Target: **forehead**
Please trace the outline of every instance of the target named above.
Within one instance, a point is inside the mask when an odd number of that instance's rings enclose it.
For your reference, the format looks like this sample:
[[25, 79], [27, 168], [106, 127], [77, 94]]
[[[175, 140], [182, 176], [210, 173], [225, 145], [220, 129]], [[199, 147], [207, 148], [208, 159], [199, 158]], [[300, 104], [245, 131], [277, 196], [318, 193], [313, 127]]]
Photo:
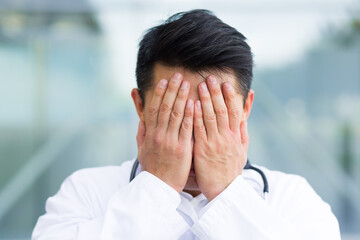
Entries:
[[[197, 72], [191, 71], [182, 67], [172, 67], [166, 66], [160, 63], [155, 63], [153, 71], [153, 81], [152, 88], [146, 94], [145, 98], [151, 98], [154, 88], [161, 79], [165, 79], [169, 81], [175, 73], [180, 72], [183, 76], [183, 80], [190, 82], [190, 89], [189, 98], [195, 101], [199, 99], [198, 92], [198, 86], [201, 82], [205, 81], [208, 76], [211, 75], [215, 76], [219, 83], [221, 84], [225, 82], [230, 82], [235, 89], [238, 89], [235, 75], [230, 71], [227, 73], [216, 71], [205, 71]], [[242, 96], [238, 93], [239, 97]]]

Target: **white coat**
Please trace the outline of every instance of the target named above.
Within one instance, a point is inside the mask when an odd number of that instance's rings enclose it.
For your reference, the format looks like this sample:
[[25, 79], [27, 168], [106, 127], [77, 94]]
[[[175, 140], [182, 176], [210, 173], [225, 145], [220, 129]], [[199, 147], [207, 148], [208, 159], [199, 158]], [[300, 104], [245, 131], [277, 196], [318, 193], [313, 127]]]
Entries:
[[286, 174], [261, 167], [267, 177], [269, 185], [269, 194], [265, 200], [262, 196], [263, 182], [260, 175], [252, 170], [245, 170], [220, 194], [209, 203], [203, 193], [193, 198], [190, 194], [183, 192], [179, 194], [172, 188], [155, 176], [139, 168], [135, 179], [129, 184], [129, 177], [134, 160], [125, 162], [120, 166], [112, 166], [79, 170], [66, 179], [57, 194], [46, 201], [46, 214], [39, 218], [32, 235], [33, 240], [57, 239], [62, 240], [74, 239], [81, 240], [111, 240], [152, 239], [156, 240], [167, 239], [230, 239], [293, 240], [300, 239], [309, 240], [314, 239], [339, 240], [340, 236], [338, 223], [329, 206], [317, 195], [304, 178], [294, 175]]

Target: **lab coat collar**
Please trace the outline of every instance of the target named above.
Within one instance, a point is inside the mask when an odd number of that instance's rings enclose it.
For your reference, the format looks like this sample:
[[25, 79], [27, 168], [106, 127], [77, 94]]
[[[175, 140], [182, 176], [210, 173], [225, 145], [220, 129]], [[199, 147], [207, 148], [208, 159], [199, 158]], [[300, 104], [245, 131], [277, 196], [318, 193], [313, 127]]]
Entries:
[[[259, 195], [260, 196], [264, 195], [263, 194], [263, 182], [261, 176], [256, 172], [248, 169], [244, 169], [242, 173], [243, 178], [250, 184]], [[193, 199], [196, 201], [194, 202], [199, 202], [204, 199], [206, 199], [206, 198], [202, 193], [194, 198], [190, 193], [183, 192], [179, 194], [190, 201]], [[136, 176], [142, 171], [142, 169], [141, 164], [140, 163], [137, 169], [135, 177]], [[136, 158], [132, 161], [134, 162], [136, 159]]]

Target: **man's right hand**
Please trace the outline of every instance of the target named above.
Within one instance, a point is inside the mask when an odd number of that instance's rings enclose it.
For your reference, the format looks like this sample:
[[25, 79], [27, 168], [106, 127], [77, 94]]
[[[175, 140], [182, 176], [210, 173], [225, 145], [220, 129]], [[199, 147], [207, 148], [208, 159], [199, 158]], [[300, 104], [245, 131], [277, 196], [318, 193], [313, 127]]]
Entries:
[[182, 75], [176, 72], [169, 82], [164, 79], [159, 81], [154, 91], [152, 99], [145, 108], [145, 115], [146, 127], [144, 122], [140, 121], [137, 137], [138, 153], [138, 158], [143, 170], [148, 172], [156, 176], [180, 193], [183, 189], [187, 181], [192, 161], [192, 146], [191, 142], [193, 126], [194, 102], [188, 98], [191, 84], [187, 81], [182, 81]]

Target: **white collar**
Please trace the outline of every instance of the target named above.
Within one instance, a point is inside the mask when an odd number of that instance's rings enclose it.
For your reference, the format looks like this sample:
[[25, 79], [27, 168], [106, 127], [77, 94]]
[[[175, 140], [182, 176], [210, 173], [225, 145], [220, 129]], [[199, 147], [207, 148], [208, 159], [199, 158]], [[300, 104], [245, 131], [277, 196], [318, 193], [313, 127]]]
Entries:
[[[244, 179], [248, 182], [261, 197], [263, 196], [263, 181], [260, 174], [259, 174], [255, 171], [248, 169], [243, 169], [242, 175]], [[185, 192], [181, 192], [180, 195], [182, 195], [186, 200], [187, 198], [190, 202], [191, 201], [199, 202], [206, 198], [202, 193], [195, 197], [194, 197], [190, 194]], [[142, 170], [141, 164], [139, 164], [137, 168], [135, 176], [137, 176]]]

